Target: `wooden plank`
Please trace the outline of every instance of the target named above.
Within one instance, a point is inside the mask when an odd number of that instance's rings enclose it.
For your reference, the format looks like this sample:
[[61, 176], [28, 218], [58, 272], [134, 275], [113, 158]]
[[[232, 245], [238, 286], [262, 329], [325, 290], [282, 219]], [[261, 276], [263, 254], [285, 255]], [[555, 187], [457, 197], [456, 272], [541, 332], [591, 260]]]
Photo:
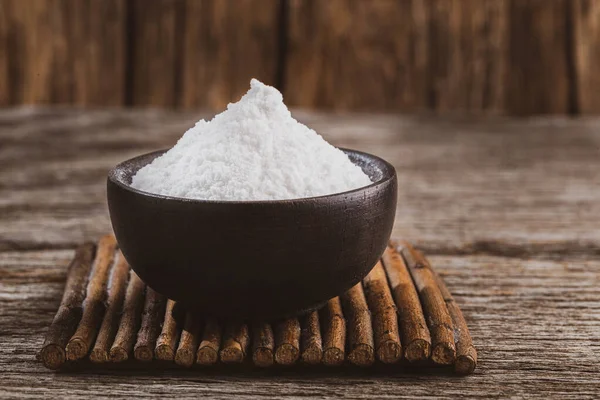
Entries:
[[356, 0], [334, 0], [330, 1], [292, 0], [289, 4], [289, 21], [284, 93], [287, 104], [295, 106], [340, 109], [416, 110], [427, 108], [428, 28], [427, 6], [424, 2], [382, 0], [371, 2]]
[[569, 113], [570, 84], [568, 66], [568, 54], [567, 15], [568, 0], [510, 0], [509, 53], [509, 67], [507, 73], [506, 109], [509, 113], [518, 115], [563, 113]]
[[54, 0], [43, 2], [32, 0], [25, 0], [11, 3], [11, 14], [9, 18], [14, 19], [12, 27], [17, 29], [14, 34], [15, 45], [19, 47], [13, 68], [19, 68], [23, 71], [19, 74], [20, 81], [14, 84], [13, 89], [19, 92], [12, 95], [18, 103], [67, 103], [71, 101], [73, 91], [71, 69], [68, 61], [66, 24], [64, 10], [65, 3], [61, 0]]
[[278, 48], [279, 33], [278, 29], [280, 2], [273, 0], [214, 0], [206, 1], [186, 0], [185, 29], [183, 64], [180, 72], [183, 76], [182, 97], [182, 105], [189, 108], [206, 107], [217, 109], [223, 109], [229, 102], [236, 101], [248, 90], [250, 78], [256, 78], [267, 84], [275, 85], [277, 80]]
[[[600, 179], [600, 119], [567, 119], [557, 118], [528, 120], [495, 118], [485, 120], [399, 116], [355, 115], [333, 115], [295, 112], [295, 116], [336, 145], [370, 152], [389, 160], [398, 170], [399, 195], [394, 234], [418, 242], [431, 252], [474, 253], [499, 253], [509, 251], [517, 255], [549, 252], [559, 256], [575, 251], [591, 254], [600, 254]], [[0, 249], [73, 247], [85, 239], [93, 240], [110, 228], [105, 201], [105, 180], [107, 171], [118, 162], [141, 153], [172, 146], [185, 130], [205, 114], [158, 111], [92, 111], [62, 110], [54, 113], [42, 110], [4, 110], [0, 115]]]
[[[38, 1], [34, 0], [10, 1], [3, 0], [4, 19], [9, 23], [4, 27], [4, 42], [10, 56], [6, 58], [4, 72], [0, 66], [1, 79], [6, 79], [7, 96], [12, 104], [66, 103], [88, 105], [123, 105], [124, 81], [124, 42], [125, 0], [56, 0]], [[8, 103], [6, 98], [0, 102]]]
[[[427, 2], [383, 0], [371, 3], [358, 0], [290, 0], [288, 10], [288, 37], [285, 54], [279, 48], [281, 2], [252, 0], [160, 0], [153, 2], [133, 0], [128, 21], [126, 0], [0, 0], [0, 51], [11, 56], [0, 59], [0, 104], [70, 103], [84, 105], [123, 105], [128, 90], [128, 104], [221, 108], [244, 93], [252, 76], [273, 84], [279, 83], [279, 67], [285, 68], [282, 75], [286, 98], [291, 105], [340, 109], [374, 109], [412, 111], [430, 108], [438, 111], [501, 112], [522, 115], [541, 113], [566, 113], [579, 107], [585, 113], [598, 109], [597, 78], [593, 72], [597, 61], [598, 4], [590, 0], [504, 0], [431, 0]], [[127, 38], [127, 28], [131, 28], [131, 38]]]
[[13, 50], [12, 52], [10, 41], [10, 33], [12, 29], [10, 20], [11, 10], [11, 2], [8, 0], [0, 0], [0, 107], [6, 106], [11, 104], [11, 89], [10, 84], [11, 78], [10, 73], [11, 73], [9, 60], [10, 60], [9, 54], [13, 57], [17, 57]]
[[598, 67], [600, 64], [600, 2], [588, 0], [576, 0], [571, 2], [573, 9], [574, 26], [575, 60], [574, 59], [577, 81], [578, 107], [581, 114], [596, 114], [600, 113], [600, 76], [598, 73]]
[[65, 11], [68, 17], [69, 31], [69, 41], [68, 48], [73, 77], [73, 103], [80, 105], [123, 106], [125, 98], [126, 40], [126, 0], [68, 0]]
[[58, 306], [63, 288], [67, 264], [73, 252], [69, 250], [53, 251], [0, 252], [0, 331], [3, 335], [0, 350], [0, 397], [50, 397], [70, 399], [97, 393], [112, 397], [138, 397], [163, 398], [167, 392], [169, 396], [224, 398], [230, 397], [259, 398], [336, 397], [341, 393], [350, 398], [413, 398], [425, 394], [441, 399], [527, 397], [534, 393], [542, 398], [599, 398], [600, 348], [597, 338], [600, 327], [600, 260], [574, 256], [566, 262], [539, 258], [528, 259], [487, 256], [429, 256], [431, 263], [442, 275], [464, 313], [479, 352], [481, 362], [474, 374], [465, 379], [442, 373], [423, 375], [413, 368], [381, 369], [367, 373], [364, 369], [350, 368], [312, 372], [307, 368], [268, 370], [261, 369], [179, 370], [161, 368], [155, 371], [127, 370], [95, 373], [93, 368], [57, 374], [48, 371], [33, 357], [43, 339], [43, 335]]
[[478, 113], [487, 112], [498, 113], [504, 110], [504, 91], [506, 67], [508, 51], [508, 2], [492, 0], [433, 0], [430, 4], [430, 23], [431, 29], [429, 38], [430, 88], [430, 108], [442, 112], [453, 111]]
[[131, 11], [133, 15], [130, 28], [133, 36], [131, 40], [132, 48], [130, 49], [132, 53], [129, 59], [133, 84], [130, 95], [132, 104], [142, 106], [168, 106], [172, 107], [180, 103], [179, 99], [181, 88], [180, 76], [181, 60], [181, 45], [183, 30], [184, 0], [160, 0], [149, 2], [145, 0], [133, 0]]

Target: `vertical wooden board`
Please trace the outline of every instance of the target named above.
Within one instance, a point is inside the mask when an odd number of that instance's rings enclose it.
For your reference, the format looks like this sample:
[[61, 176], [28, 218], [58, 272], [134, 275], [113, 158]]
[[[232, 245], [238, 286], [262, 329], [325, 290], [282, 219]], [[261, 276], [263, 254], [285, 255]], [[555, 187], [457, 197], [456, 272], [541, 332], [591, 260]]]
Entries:
[[9, 35], [10, 19], [9, 21], [10, 5], [9, 0], [0, 0], [0, 107], [6, 106], [11, 103], [10, 86], [10, 81], [9, 58], [10, 56]]
[[154, 1], [140, 0], [133, 0], [132, 7], [133, 19], [130, 27], [132, 31], [130, 65], [133, 82], [130, 93], [132, 104], [136, 106], [174, 106], [178, 104], [180, 85], [180, 68], [181, 44], [183, 27], [182, 22], [185, 4], [185, 0], [158, 0]]
[[405, 0], [380, 0], [376, 1], [342, 0], [321, 1], [315, 0], [290, 0], [289, 5], [288, 44], [285, 75], [284, 95], [289, 105], [341, 109], [414, 110], [427, 107], [427, 71], [428, 11], [425, 2]]
[[504, 90], [507, 55], [508, 2], [493, 0], [432, 0], [431, 5], [431, 30], [429, 39], [430, 81], [430, 107], [438, 111], [464, 111], [476, 113], [483, 112], [500, 113], [504, 107]]
[[567, 9], [569, 0], [510, 0], [509, 52], [509, 63], [506, 99], [506, 109], [512, 114], [521, 115], [555, 113], [567, 113], [569, 109], [569, 95], [570, 87], [568, 65]]
[[574, 59], [577, 90], [577, 98], [578, 108], [581, 113], [588, 114], [596, 114], [600, 113], [600, 1], [594, 0], [574, 0], [572, 3], [573, 7], [574, 29], [574, 47], [575, 45]]
[[19, 21], [14, 1], [10, 0], [0, 0], [0, 106], [18, 104], [22, 102], [24, 91], [24, 70], [26, 67], [24, 26]]
[[6, 95], [12, 104], [63, 103], [117, 105], [122, 103], [123, 83], [123, 48], [124, 0], [22, 0], [18, 1], [4, 0], [2, 20], [7, 22], [6, 26], [0, 29], [0, 36], [5, 36], [6, 59], [0, 62], [5, 64], [2, 79], [6, 86]]
[[71, 76], [69, 68], [64, 16], [62, 12], [64, 8], [64, 0], [52, 0], [46, 1], [24, 0], [19, 2], [11, 1], [8, 9], [9, 29], [8, 36], [10, 51], [8, 63], [10, 85], [12, 89], [11, 98], [14, 103], [46, 103], [59, 102], [68, 103], [72, 98]]
[[251, 78], [257, 78], [267, 84], [275, 85], [277, 80], [279, 32], [279, 13], [282, 2], [277, 0], [187, 0], [186, 4], [183, 61], [182, 72], [183, 76], [182, 99], [184, 107], [209, 107], [220, 110], [232, 101], [237, 101], [248, 89]]
[[116, 106], [123, 105], [125, 100], [126, 12], [126, 0], [69, 0], [67, 10], [69, 29], [69, 47], [73, 83], [73, 103], [81, 105], [105, 105]]

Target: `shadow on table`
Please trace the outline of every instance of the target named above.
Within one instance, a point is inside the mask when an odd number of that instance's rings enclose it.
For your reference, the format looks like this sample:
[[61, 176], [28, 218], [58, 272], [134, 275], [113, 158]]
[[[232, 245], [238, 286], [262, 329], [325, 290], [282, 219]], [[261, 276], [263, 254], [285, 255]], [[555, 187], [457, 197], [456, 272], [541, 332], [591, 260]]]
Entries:
[[255, 366], [250, 362], [234, 365], [219, 364], [212, 366], [204, 366], [196, 365], [190, 368], [181, 367], [167, 361], [156, 361], [145, 363], [137, 361], [130, 361], [119, 363], [96, 364], [89, 361], [82, 361], [68, 364], [56, 373], [69, 375], [86, 374], [94, 373], [103, 375], [112, 374], [135, 376], [175, 376], [179, 377], [190, 376], [241, 378], [251, 378], [255, 379], [279, 377], [284, 378], [319, 378], [350, 377], [361, 378], [374, 377], [381, 378], [390, 377], [441, 376], [462, 378], [455, 374], [452, 367], [443, 367], [430, 364], [423, 364], [417, 365], [405, 363], [400, 363], [392, 365], [376, 364], [370, 367], [359, 367], [351, 365], [346, 365], [335, 367], [320, 365], [273, 366], [268, 368], [260, 368]]

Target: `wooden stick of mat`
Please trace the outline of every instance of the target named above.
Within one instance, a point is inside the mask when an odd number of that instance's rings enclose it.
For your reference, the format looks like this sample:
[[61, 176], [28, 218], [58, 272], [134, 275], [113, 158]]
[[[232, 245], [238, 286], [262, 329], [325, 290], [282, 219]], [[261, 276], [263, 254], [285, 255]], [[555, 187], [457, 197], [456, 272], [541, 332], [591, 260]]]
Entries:
[[373, 332], [370, 311], [368, 307], [361, 283], [359, 282], [341, 296], [342, 306], [347, 320], [348, 338], [348, 360], [352, 363], [359, 366], [369, 366], [373, 364], [375, 359], [374, 350]]
[[200, 339], [201, 326], [199, 316], [189, 311], [186, 313], [184, 325], [179, 342], [177, 350], [175, 354], [175, 363], [181, 366], [188, 367], [192, 366], [196, 359], [196, 353]]
[[426, 323], [419, 297], [410, 275], [402, 257], [391, 247], [387, 247], [383, 255], [382, 259], [392, 291], [394, 299], [398, 312], [401, 341], [404, 348], [404, 357], [411, 362], [424, 361], [430, 357], [431, 349], [431, 338], [429, 330]]
[[323, 355], [323, 348], [319, 316], [317, 311], [312, 311], [303, 317], [301, 323], [301, 358], [304, 363], [309, 364], [317, 364], [321, 363]]
[[106, 288], [110, 267], [114, 258], [117, 243], [113, 235], [105, 235], [99, 240], [90, 278], [86, 290], [86, 294], [83, 304], [83, 312], [82, 317], [75, 332], [69, 341], [66, 347], [66, 355], [68, 360], [77, 360], [85, 357], [88, 353], [96, 337], [100, 323], [104, 315], [105, 309]]
[[253, 338], [252, 339], [253, 354], [252, 358], [255, 365], [261, 367], [268, 367], [274, 364], [274, 351], [275, 343], [273, 330], [270, 324], [263, 322], [257, 322], [252, 325]]
[[323, 363], [328, 366], [336, 366], [340, 365], [344, 362], [345, 356], [346, 328], [346, 322], [342, 310], [341, 302], [338, 296], [329, 300], [327, 304], [321, 311], [321, 320], [324, 326], [323, 337]]
[[433, 271], [436, 282], [445, 301], [453, 323], [454, 331], [454, 336], [456, 347], [456, 355], [455, 370], [458, 374], [465, 375], [472, 373], [475, 369], [477, 365], [477, 352], [473, 344], [469, 330], [463, 315], [450, 292], [447, 288], [443, 280], [438, 274]]
[[436, 364], [449, 365], [454, 363], [456, 358], [456, 350], [454, 342], [453, 326], [451, 318], [441, 293], [435, 281], [433, 273], [431, 268], [421, 253], [416, 250], [407, 242], [400, 242], [401, 249], [400, 252], [403, 257], [417, 289], [419, 293], [424, 312], [427, 316], [427, 320], [432, 339], [432, 353], [431, 358]]
[[220, 358], [223, 363], [239, 363], [243, 362], [248, 350], [250, 341], [248, 325], [245, 323], [230, 323], [226, 329], [225, 339], [223, 345], [223, 347], [220, 352]]
[[160, 333], [160, 325], [165, 315], [166, 298], [149, 287], [147, 287], [145, 301], [142, 313], [140, 330], [137, 335], [137, 340], [134, 349], [134, 358], [140, 361], [151, 361], [154, 357], [154, 351], [157, 339]]
[[275, 341], [276, 345], [275, 354], [275, 363], [282, 365], [292, 365], [299, 359], [300, 353], [300, 336], [301, 332], [300, 323], [297, 318], [290, 318], [277, 322], [275, 329]]
[[61, 302], [56, 314], [46, 334], [39, 356], [45, 367], [51, 369], [57, 369], [61, 367], [66, 360], [65, 347], [69, 339], [75, 331], [83, 313], [83, 309], [82, 305], [85, 297], [87, 283], [95, 251], [95, 243], [85, 243], [76, 249], [75, 255], [68, 268], [66, 284]]
[[166, 306], [162, 329], [160, 334], [156, 342], [155, 355], [158, 360], [168, 361], [172, 361], [174, 360], [177, 343], [180, 333], [180, 326], [177, 322], [176, 314], [174, 316], [175, 305], [176, 303], [172, 300], [168, 300]]
[[110, 361], [115, 362], [121, 362], [127, 360], [133, 348], [140, 323], [141, 315], [141, 311], [144, 300], [145, 285], [134, 271], [130, 269], [130, 275], [124, 302], [121, 318], [116, 336], [109, 353]]
[[99, 332], [89, 358], [94, 362], [107, 362], [109, 359], [109, 351], [115, 337], [117, 331], [126, 290], [130, 267], [121, 252], [119, 250], [114, 261], [108, 285], [108, 296], [106, 309]]
[[203, 365], [214, 365], [218, 360], [219, 350], [222, 338], [222, 330], [218, 321], [212, 318], [208, 318], [206, 321], [203, 334], [202, 339], [198, 348], [196, 363]]
[[399, 334], [397, 311], [387, 280], [385, 272], [381, 262], [378, 262], [363, 281], [365, 295], [372, 314], [375, 348], [378, 359], [384, 363], [395, 363], [402, 357], [402, 349]]

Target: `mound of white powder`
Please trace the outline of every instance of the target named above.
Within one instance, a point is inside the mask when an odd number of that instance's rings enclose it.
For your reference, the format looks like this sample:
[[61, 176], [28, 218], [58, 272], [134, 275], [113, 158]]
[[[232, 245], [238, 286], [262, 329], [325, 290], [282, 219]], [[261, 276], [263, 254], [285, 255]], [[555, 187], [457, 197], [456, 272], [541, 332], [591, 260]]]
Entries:
[[217, 200], [276, 200], [302, 198], [337, 193], [369, 185], [371, 181], [361, 168], [353, 164], [344, 153], [328, 143], [313, 130], [295, 120], [284, 103], [281, 93], [276, 89], [253, 79], [250, 90], [236, 103], [229, 104], [226, 110], [209, 121], [201, 120], [184, 134], [174, 147], [137, 172], [133, 178], [131, 186], [137, 189], [157, 194], [194, 199]]

